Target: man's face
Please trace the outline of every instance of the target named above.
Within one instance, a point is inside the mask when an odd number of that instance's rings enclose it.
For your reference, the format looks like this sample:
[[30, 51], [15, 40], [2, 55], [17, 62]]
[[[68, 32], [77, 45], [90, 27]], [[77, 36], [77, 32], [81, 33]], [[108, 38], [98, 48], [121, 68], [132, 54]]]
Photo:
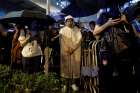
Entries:
[[90, 24], [90, 27], [93, 31], [95, 27], [95, 25], [94, 24]]
[[66, 25], [71, 27], [72, 25], [73, 27], [73, 19], [67, 19], [66, 21]]

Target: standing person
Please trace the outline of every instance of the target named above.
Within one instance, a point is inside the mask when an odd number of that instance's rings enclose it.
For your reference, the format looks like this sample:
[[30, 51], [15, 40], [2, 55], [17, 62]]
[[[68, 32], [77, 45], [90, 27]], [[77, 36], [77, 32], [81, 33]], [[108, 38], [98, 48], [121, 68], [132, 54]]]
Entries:
[[[67, 88], [67, 87], [71, 87], [73, 90], [74, 91], [78, 91], [78, 88], [76, 84], [75, 80], [80, 78], [80, 71], [81, 55], [81, 41], [82, 37], [80, 29], [78, 29], [78, 28], [74, 26], [74, 18], [70, 15], [69, 15], [65, 17], [65, 25], [60, 31], [60, 45], [61, 53], [60, 57], [61, 55], [60, 61], [61, 59], [61, 77], [65, 79], [66, 82], [65, 83], [62, 89], [63, 92], [66, 92]], [[72, 84], [67, 84], [70, 83]], [[68, 86], [69, 85], [71, 86]]]
[[[2, 60], [4, 60], [3, 47], [3, 31], [5, 33], [5, 30], [2, 24], [0, 22], [0, 65], [2, 63], [3, 65], [4, 61]], [[5, 35], [6, 34], [4, 34], [4, 35]]]
[[82, 44], [84, 44], [82, 48], [82, 58], [81, 73], [82, 79], [81, 79], [83, 84], [82, 85], [84, 88], [84, 90], [89, 91], [92, 93], [93, 92], [98, 92], [98, 61], [99, 61], [97, 57], [98, 57], [98, 56], [97, 52], [98, 53], [97, 49], [98, 51], [97, 47], [99, 42], [95, 40], [95, 39], [92, 32], [93, 32], [95, 27], [95, 23], [96, 22], [93, 21], [89, 22], [89, 25], [91, 29], [91, 31], [85, 33], [88, 33], [84, 35], [83, 33], [83, 40]]
[[44, 62], [45, 60], [44, 65], [44, 71], [46, 75], [50, 72], [54, 72], [59, 78], [60, 74], [60, 51], [59, 38], [59, 34], [58, 30], [54, 29], [53, 26], [54, 25], [49, 25], [47, 31], [44, 32], [43, 42], [44, 56], [45, 59]]
[[[135, 60], [134, 59], [135, 65], [134, 64], [135, 71], [135, 79], [136, 77], [135, 81], [136, 89], [137, 93], [140, 93], [140, 54], [139, 56], [140, 50], [140, 24], [139, 19], [140, 21], [140, 16], [139, 12], [140, 8], [137, 8], [134, 13], [134, 15], [135, 19], [132, 21], [132, 25], [134, 30], [136, 39], [135, 42], [134, 46], [133, 51], [135, 55], [133, 56]], [[139, 3], [140, 5], [140, 2]]]
[[56, 29], [54, 29], [52, 33], [51, 41], [52, 45], [52, 50], [53, 48], [52, 52], [53, 62], [52, 67], [52, 71], [55, 72], [58, 77], [60, 77], [60, 49], [59, 36], [59, 31]]
[[89, 36], [88, 34], [89, 38], [90, 41], [96, 40], [93, 34], [94, 28], [95, 30], [95, 24], [96, 26], [95, 21], [90, 21], [89, 23], [90, 31], [88, 32]]
[[52, 34], [53, 30], [52, 32], [53, 28], [52, 30], [52, 25], [49, 25], [47, 30], [45, 32], [44, 30], [43, 43], [44, 57], [44, 62], [45, 60], [44, 65], [44, 72], [47, 76], [50, 71], [50, 63], [51, 65], [53, 60], [52, 57], [52, 47], [51, 40]]
[[11, 56], [11, 61], [12, 69], [21, 70], [23, 69], [22, 64], [22, 56], [21, 52], [23, 47], [20, 43], [22, 40], [21, 36], [19, 39], [21, 29], [23, 29], [19, 26], [21, 25], [16, 25], [15, 27], [14, 25], [15, 31], [15, 33], [13, 37], [12, 43]]
[[89, 26], [92, 32], [93, 30], [94, 32], [95, 26], [95, 21], [91, 21], [89, 22]]
[[2, 23], [0, 23], [0, 59], [1, 59], [0, 63], [8, 65], [10, 65], [11, 59], [11, 52], [12, 44], [13, 32], [8, 32], [7, 27], [8, 29], [8, 24]]
[[[113, 5], [109, 12], [107, 10], [101, 14], [97, 20], [95, 28], [93, 32], [95, 38], [99, 40], [99, 39], [103, 41], [101, 44], [100, 55], [100, 68], [99, 72], [100, 82], [100, 90], [104, 92], [102, 93], [107, 93], [111, 91], [113, 87], [112, 86], [113, 79], [113, 75], [117, 76], [119, 80], [118, 86], [122, 86], [116, 89], [118, 90], [115, 91], [122, 92], [130, 92], [132, 93], [131, 88], [132, 90], [131, 84], [127, 82], [132, 82], [132, 70], [133, 72], [132, 66], [133, 68], [132, 62], [133, 62], [131, 58], [130, 48], [131, 44], [129, 46], [127, 40], [131, 42], [132, 37], [131, 36], [129, 37], [127, 36], [129, 32], [131, 34], [130, 29], [125, 27], [130, 24], [128, 24], [128, 22], [125, 15], [121, 15], [118, 8], [114, 6]], [[122, 40], [128, 45], [126, 49], [125, 47], [127, 46], [121, 46], [122, 43], [118, 43], [119, 39], [117, 38], [120, 33], [121, 36], [121, 33], [127, 33], [126, 37], [125, 35], [119, 38], [123, 38]], [[120, 51], [118, 50], [122, 48], [123, 48], [122, 51]], [[116, 47], [116, 45], [119, 45], [119, 44], [121, 45]], [[123, 39], [128, 38], [125, 40]], [[127, 26], [129, 27], [131, 26]], [[115, 71], [115, 75], [114, 73]], [[115, 83], [114, 85], [116, 85]]]
[[[26, 39], [23, 41], [19, 43], [23, 44], [22, 43], [24, 42], [24, 43], [23, 47], [24, 46], [21, 53], [22, 53], [22, 58], [23, 70], [26, 74], [27, 73], [31, 74], [36, 73], [41, 71], [41, 66], [42, 56], [42, 52], [40, 44], [40, 41], [37, 33], [35, 31], [33, 34], [33, 32], [30, 34], [29, 30], [26, 28], [24, 29], [20, 32], [20, 36], [22, 36]], [[24, 41], [26, 40], [26, 41], [25, 43]], [[20, 40], [20, 37], [19, 38]]]

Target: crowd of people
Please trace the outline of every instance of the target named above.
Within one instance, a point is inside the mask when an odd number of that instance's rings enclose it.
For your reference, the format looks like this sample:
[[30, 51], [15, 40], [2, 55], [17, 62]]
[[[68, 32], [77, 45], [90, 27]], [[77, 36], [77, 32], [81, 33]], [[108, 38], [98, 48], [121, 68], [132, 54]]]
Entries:
[[64, 21], [66, 26], [58, 29], [54, 29], [52, 24], [47, 26], [42, 29], [38, 29], [36, 22], [37, 21], [33, 21], [31, 25], [27, 26], [22, 24], [12, 24], [14, 31], [12, 32], [7, 32], [6, 25], [2, 23], [0, 25], [0, 63], [10, 65], [13, 70], [20, 70], [26, 73], [31, 74], [39, 72], [43, 72], [47, 75], [48, 73], [52, 72], [56, 73], [58, 78], [62, 78], [64, 81], [62, 88], [62, 92], [67, 92], [71, 90], [75, 91], [84, 90], [88, 92], [95, 93], [140, 93], [140, 57], [139, 53], [140, 49], [140, 26], [139, 19], [140, 17], [138, 12], [140, 8], [136, 9], [134, 15], [134, 20], [129, 20], [129, 16], [125, 13], [121, 13], [118, 8], [114, 6], [109, 10], [111, 11], [106, 10], [102, 11], [99, 15], [96, 22], [93, 21], [89, 22], [90, 31], [84, 31], [88, 29], [86, 29], [79, 23], [75, 24], [74, 19], [71, 15], [66, 16]]

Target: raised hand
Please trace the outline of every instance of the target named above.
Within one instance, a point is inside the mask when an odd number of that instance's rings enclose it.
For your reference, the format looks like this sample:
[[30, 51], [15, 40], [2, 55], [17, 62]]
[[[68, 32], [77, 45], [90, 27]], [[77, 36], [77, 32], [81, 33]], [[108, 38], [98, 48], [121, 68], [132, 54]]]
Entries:
[[106, 24], [108, 25], [106, 26], [113, 26], [118, 24], [122, 21], [121, 20], [120, 18], [116, 19], [109, 18], [109, 19]]

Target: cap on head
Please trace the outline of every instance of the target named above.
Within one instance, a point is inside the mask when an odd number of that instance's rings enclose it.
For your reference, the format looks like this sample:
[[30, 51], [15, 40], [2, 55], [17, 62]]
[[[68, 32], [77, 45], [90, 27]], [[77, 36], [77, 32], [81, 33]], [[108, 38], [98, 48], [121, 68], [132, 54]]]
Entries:
[[67, 21], [69, 19], [75, 19], [70, 15], [69, 15], [65, 17], [65, 21]]

